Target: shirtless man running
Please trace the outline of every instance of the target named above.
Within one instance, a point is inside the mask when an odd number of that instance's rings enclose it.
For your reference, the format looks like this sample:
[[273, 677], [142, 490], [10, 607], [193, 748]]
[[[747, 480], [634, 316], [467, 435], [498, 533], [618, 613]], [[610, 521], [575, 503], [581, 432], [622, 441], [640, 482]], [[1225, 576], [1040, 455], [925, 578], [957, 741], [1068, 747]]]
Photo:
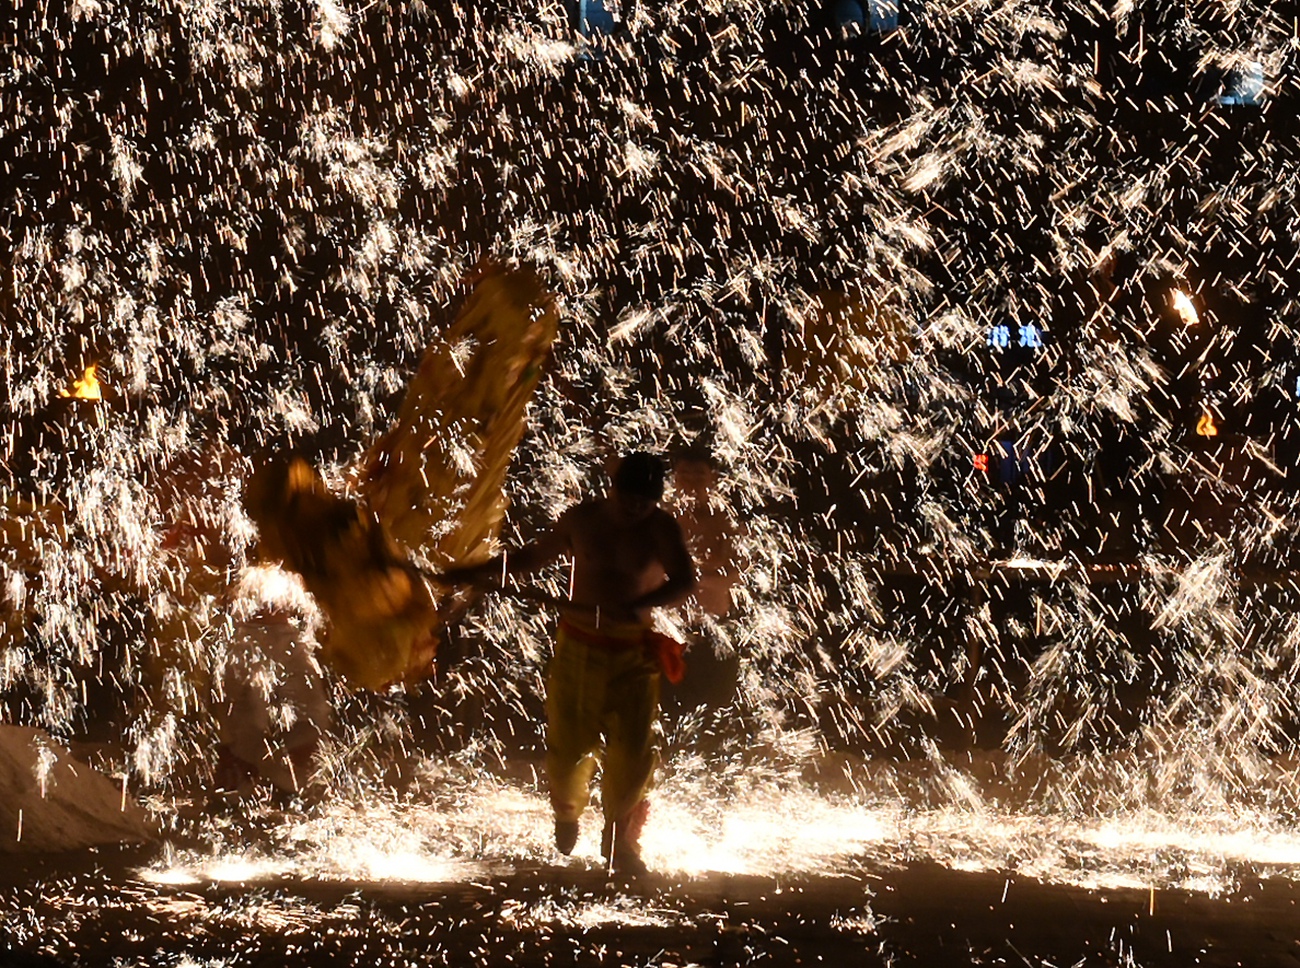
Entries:
[[527, 546], [475, 566], [447, 570], [446, 581], [482, 584], [502, 575], [532, 572], [565, 553], [574, 561], [571, 600], [562, 603], [555, 653], [546, 675], [547, 771], [555, 822], [555, 844], [560, 853], [569, 854], [575, 846], [602, 737], [606, 746], [601, 795], [605, 820], [602, 853], [617, 872], [638, 875], [645, 872], [638, 841], [650, 806], [646, 798], [657, 760], [655, 737], [661, 672], [660, 639], [650, 629], [650, 610], [682, 603], [696, 589], [696, 572], [678, 524], [660, 505], [666, 472], [660, 458], [642, 451], [624, 457], [615, 471], [611, 490], [605, 497], [585, 502], [565, 511], [546, 534]]

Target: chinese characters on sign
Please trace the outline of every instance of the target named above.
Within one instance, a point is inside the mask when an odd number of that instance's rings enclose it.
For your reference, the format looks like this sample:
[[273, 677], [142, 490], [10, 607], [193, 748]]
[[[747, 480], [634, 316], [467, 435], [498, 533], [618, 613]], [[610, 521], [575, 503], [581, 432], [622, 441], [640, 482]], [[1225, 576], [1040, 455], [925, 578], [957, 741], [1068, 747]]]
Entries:
[[[1043, 348], [1043, 334], [1040, 328], [1033, 324], [1022, 324], [1017, 327], [1016, 345], [1023, 348], [1034, 349]], [[990, 331], [987, 340], [989, 346], [998, 349], [1009, 348], [1012, 344], [1012, 327], [1006, 324], [995, 325]]]

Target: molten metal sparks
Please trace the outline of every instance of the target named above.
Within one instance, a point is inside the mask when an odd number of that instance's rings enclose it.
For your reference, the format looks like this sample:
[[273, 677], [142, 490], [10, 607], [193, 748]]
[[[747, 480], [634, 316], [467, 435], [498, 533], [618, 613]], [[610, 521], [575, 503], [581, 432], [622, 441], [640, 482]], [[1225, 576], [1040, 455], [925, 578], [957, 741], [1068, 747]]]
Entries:
[[643, 927], [678, 927], [688, 923], [677, 911], [646, 909], [640, 898], [618, 898], [613, 903], [599, 902], [574, 905], [560, 904], [550, 900], [536, 903], [509, 901], [501, 907], [500, 917], [505, 925], [524, 930], [540, 930], [556, 924], [584, 929], [613, 925], [630, 928]]
[[[719, 782], [674, 780], [659, 792], [644, 836], [645, 858], [659, 874], [690, 879], [720, 874], [769, 877], [827, 876], [925, 860], [966, 871], [1004, 871], [1045, 882], [1097, 889], [1135, 887], [1222, 894], [1243, 876], [1300, 878], [1300, 836], [1287, 824], [1245, 811], [1215, 815], [1186, 811], [1176, 814], [1136, 806], [1103, 819], [1033, 812], [996, 799], [998, 782], [953, 769], [925, 781], [946, 790], [931, 808], [907, 807], [897, 796], [915, 781], [886, 764], [876, 764], [871, 789], [856, 795], [829, 795], [776, 776], [719, 797]], [[261, 847], [222, 846], [230, 838], [218, 823], [196, 833], [212, 845], [177, 851], [136, 875], [151, 884], [179, 886], [213, 883], [467, 884], [517, 867], [566, 863], [552, 851], [545, 799], [536, 791], [466, 773], [457, 777], [442, 771], [427, 794], [413, 801], [332, 806], [315, 810], [306, 818], [267, 813], [253, 838]], [[598, 814], [588, 817], [570, 866], [600, 870]], [[1048, 797], [1065, 797], [1056, 780], [1039, 781]], [[530, 909], [518, 916], [534, 922], [543, 915]]]
[[[1300, 507], [1294, 480], [1300, 457], [1300, 173], [1294, 19], [1280, 3], [909, 2], [896, 29], [856, 22], [847, 3], [607, 4], [628, 22], [575, 33], [564, 4], [313, 0], [307, 3], [23, 3], [3, 55], [1, 317], [0, 718], [93, 741], [164, 819], [217, 782], [218, 709], [242, 655], [268, 655], [274, 633], [310, 652], [321, 617], [303, 592], [263, 565], [240, 499], [256, 452], [309, 452], [338, 493], [359, 491], [362, 455], [391, 425], [423, 353], [437, 347], [470, 377], [475, 347], [449, 344], [449, 328], [483, 257], [528, 265], [559, 295], [562, 325], [505, 488], [510, 541], [600, 488], [610, 456], [627, 448], [708, 452], [716, 477], [707, 503], [734, 525], [731, 607], [722, 618], [691, 608], [661, 618], [690, 638], [697, 677], [669, 699], [667, 770], [646, 837], [647, 859], [675, 873], [838, 870], [878, 857], [1025, 871], [1051, 881], [1223, 887], [1243, 864], [1292, 877], [1300, 684]], [[153, 879], [458, 881], [497, 865], [554, 863], [539, 791], [489, 778], [534, 768], [553, 617], [515, 601], [488, 598], [459, 623], [436, 682], [376, 695], [332, 687], [333, 725], [287, 788], [337, 804], [294, 825], [269, 820], [276, 844], [232, 824], [156, 868]], [[123, 403], [82, 422], [48, 400], [71, 359], [98, 359]], [[305, 718], [290, 700], [267, 698], [270, 746]], [[268, 661], [246, 677], [266, 697], [280, 696], [285, 664]], [[596, 820], [585, 824], [574, 865], [599, 866]], [[445, 441], [447, 459], [471, 470], [477, 452], [466, 435]], [[420, 800], [464, 764], [482, 781]], [[102, 397], [94, 365], [61, 396]], [[540, 582], [562, 595], [568, 576], [558, 569]]]

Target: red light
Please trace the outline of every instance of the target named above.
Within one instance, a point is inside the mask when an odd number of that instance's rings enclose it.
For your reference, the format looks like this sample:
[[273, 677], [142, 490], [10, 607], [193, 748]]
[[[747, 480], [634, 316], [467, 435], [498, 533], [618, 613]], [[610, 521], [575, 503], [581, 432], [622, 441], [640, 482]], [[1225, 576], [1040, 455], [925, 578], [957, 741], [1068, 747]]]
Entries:
[[989, 466], [987, 453], [981, 453], [974, 456], [974, 466], [977, 471], [982, 472], [987, 472]]

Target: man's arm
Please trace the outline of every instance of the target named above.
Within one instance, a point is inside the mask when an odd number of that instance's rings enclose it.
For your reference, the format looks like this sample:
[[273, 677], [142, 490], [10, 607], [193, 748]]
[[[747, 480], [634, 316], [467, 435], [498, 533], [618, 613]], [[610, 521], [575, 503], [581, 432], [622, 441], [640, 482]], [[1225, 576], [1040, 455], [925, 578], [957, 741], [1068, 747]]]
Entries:
[[541, 568], [562, 554], [572, 550], [571, 532], [572, 528], [571, 511], [566, 511], [549, 529], [533, 541], [517, 550], [504, 552], [476, 565], [454, 567], [443, 570], [441, 577], [449, 584], [485, 584], [500, 576], [527, 573]]
[[636, 613], [658, 607], [669, 607], [683, 603], [694, 591], [697, 585], [696, 571], [680, 527], [670, 515], [665, 514], [661, 527], [657, 529], [658, 556], [667, 578], [664, 583], [629, 603], [629, 608]]

